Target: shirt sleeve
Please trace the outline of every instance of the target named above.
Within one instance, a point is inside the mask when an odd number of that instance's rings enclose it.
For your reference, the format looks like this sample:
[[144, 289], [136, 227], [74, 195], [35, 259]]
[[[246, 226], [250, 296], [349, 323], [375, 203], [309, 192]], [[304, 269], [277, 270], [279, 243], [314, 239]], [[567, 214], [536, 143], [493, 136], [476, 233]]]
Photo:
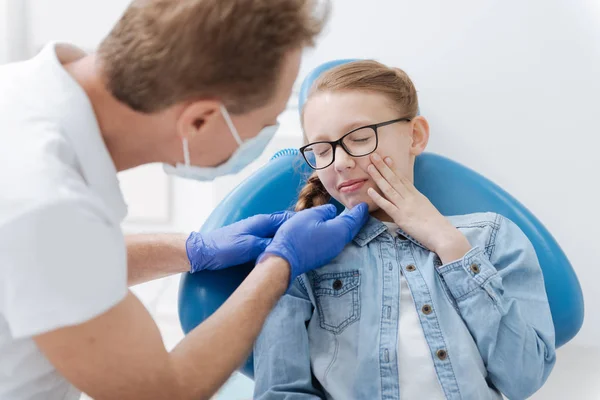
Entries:
[[438, 272], [454, 297], [461, 315], [476, 342], [492, 383], [509, 398], [527, 398], [540, 388], [548, 377], [555, 363], [555, 336], [553, 323], [542, 272], [533, 246], [516, 224], [502, 217], [498, 229], [495, 233], [494, 250], [489, 257], [478, 247], [473, 248], [461, 259], [440, 267]]
[[2, 311], [14, 338], [29, 337], [67, 326], [80, 324], [103, 313], [125, 298], [127, 291], [127, 272], [125, 243], [120, 228], [103, 215], [102, 209], [90, 198], [83, 197], [55, 201], [22, 213], [0, 228], [0, 263], [3, 267], [0, 271], [4, 276], [0, 280], [2, 286], [0, 294]]

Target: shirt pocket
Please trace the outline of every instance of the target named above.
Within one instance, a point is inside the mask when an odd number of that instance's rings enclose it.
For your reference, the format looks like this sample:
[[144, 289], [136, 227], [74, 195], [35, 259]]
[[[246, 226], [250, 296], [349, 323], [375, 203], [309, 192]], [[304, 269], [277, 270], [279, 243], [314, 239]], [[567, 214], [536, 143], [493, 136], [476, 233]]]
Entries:
[[356, 270], [342, 272], [318, 274], [314, 274], [313, 286], [320, 323], [320, 327], [335, 334], [339, 334], [348, 326], [360, 318], [360, 272]]

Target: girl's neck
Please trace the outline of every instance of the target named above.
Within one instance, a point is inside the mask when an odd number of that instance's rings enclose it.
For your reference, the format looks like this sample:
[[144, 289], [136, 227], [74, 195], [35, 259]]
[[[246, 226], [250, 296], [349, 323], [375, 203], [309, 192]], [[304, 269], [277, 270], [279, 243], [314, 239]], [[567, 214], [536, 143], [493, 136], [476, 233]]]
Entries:
[[392, 218], [382, 209], [378, 209], [370, 213], [371, 216], [383, 222], [394, 222], [393, 218]]

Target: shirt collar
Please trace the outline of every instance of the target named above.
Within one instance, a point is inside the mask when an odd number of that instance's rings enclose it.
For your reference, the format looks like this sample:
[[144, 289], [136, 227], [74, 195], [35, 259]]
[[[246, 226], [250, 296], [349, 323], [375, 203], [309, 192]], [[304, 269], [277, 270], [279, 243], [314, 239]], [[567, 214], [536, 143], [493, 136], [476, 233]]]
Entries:
[[[77, 156], [81, 169], [81, 173], [89, 188], [101, 198], [106, 207], [107, 211], [118, 224], [122, 222], [127, 213], [127, 206], [122, 194], [117, 176], [117, 170], [103, 139], [91, 102], [83, 89], [63, 67], [64, 63], [75, 61], [85, 56], [83, 51], [71, 45], [52, 43], [44, 48], [40, 55], [51, 68], [50, 72], [61, 87], [57, 87], [56, 90], [62, 90], [56, 94], [62, 97], [59, 101], [65, 104], [80, 104], [76, 113], [68, 107], [58, 107], [57, 113], [63, 133], [69, 141]], [[68, 90], [64, 89], [68, 85]]]
[[[370, 216], [365, 224], [353, 239], [354, 243], [361, 247], [365, 246], [382, 234], [387, 231], [387, 227], [382, 221]], [[414, 244], [428, 251], [431, 251], [424, 245], [405, 232], [402, 228], [398, 228], [397, 233], [405, 237]], [[342, 213], [343, 214], [349, 211], [346, 208]]]

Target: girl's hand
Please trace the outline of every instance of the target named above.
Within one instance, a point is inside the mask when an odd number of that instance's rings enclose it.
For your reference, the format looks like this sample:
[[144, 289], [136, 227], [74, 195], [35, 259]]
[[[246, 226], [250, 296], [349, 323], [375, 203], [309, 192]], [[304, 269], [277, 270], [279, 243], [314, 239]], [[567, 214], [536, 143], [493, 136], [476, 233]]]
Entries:
[[389, 215], [399, 227], [438, 255], [444, 264], [460, 259], [470, 250], [471, 246], [465, 236], [446, 219], [425, 196], [416, 189], [412, 182], [401, 174], [393, 165], [392, 160], [388, 157], [384, 162], [376, 152], [371, 155], [372, 164], [368, 168], [368, 172], [381, 190], [385, 198], [373, 189], [369, 189], [368, 193], [375, 203]]

